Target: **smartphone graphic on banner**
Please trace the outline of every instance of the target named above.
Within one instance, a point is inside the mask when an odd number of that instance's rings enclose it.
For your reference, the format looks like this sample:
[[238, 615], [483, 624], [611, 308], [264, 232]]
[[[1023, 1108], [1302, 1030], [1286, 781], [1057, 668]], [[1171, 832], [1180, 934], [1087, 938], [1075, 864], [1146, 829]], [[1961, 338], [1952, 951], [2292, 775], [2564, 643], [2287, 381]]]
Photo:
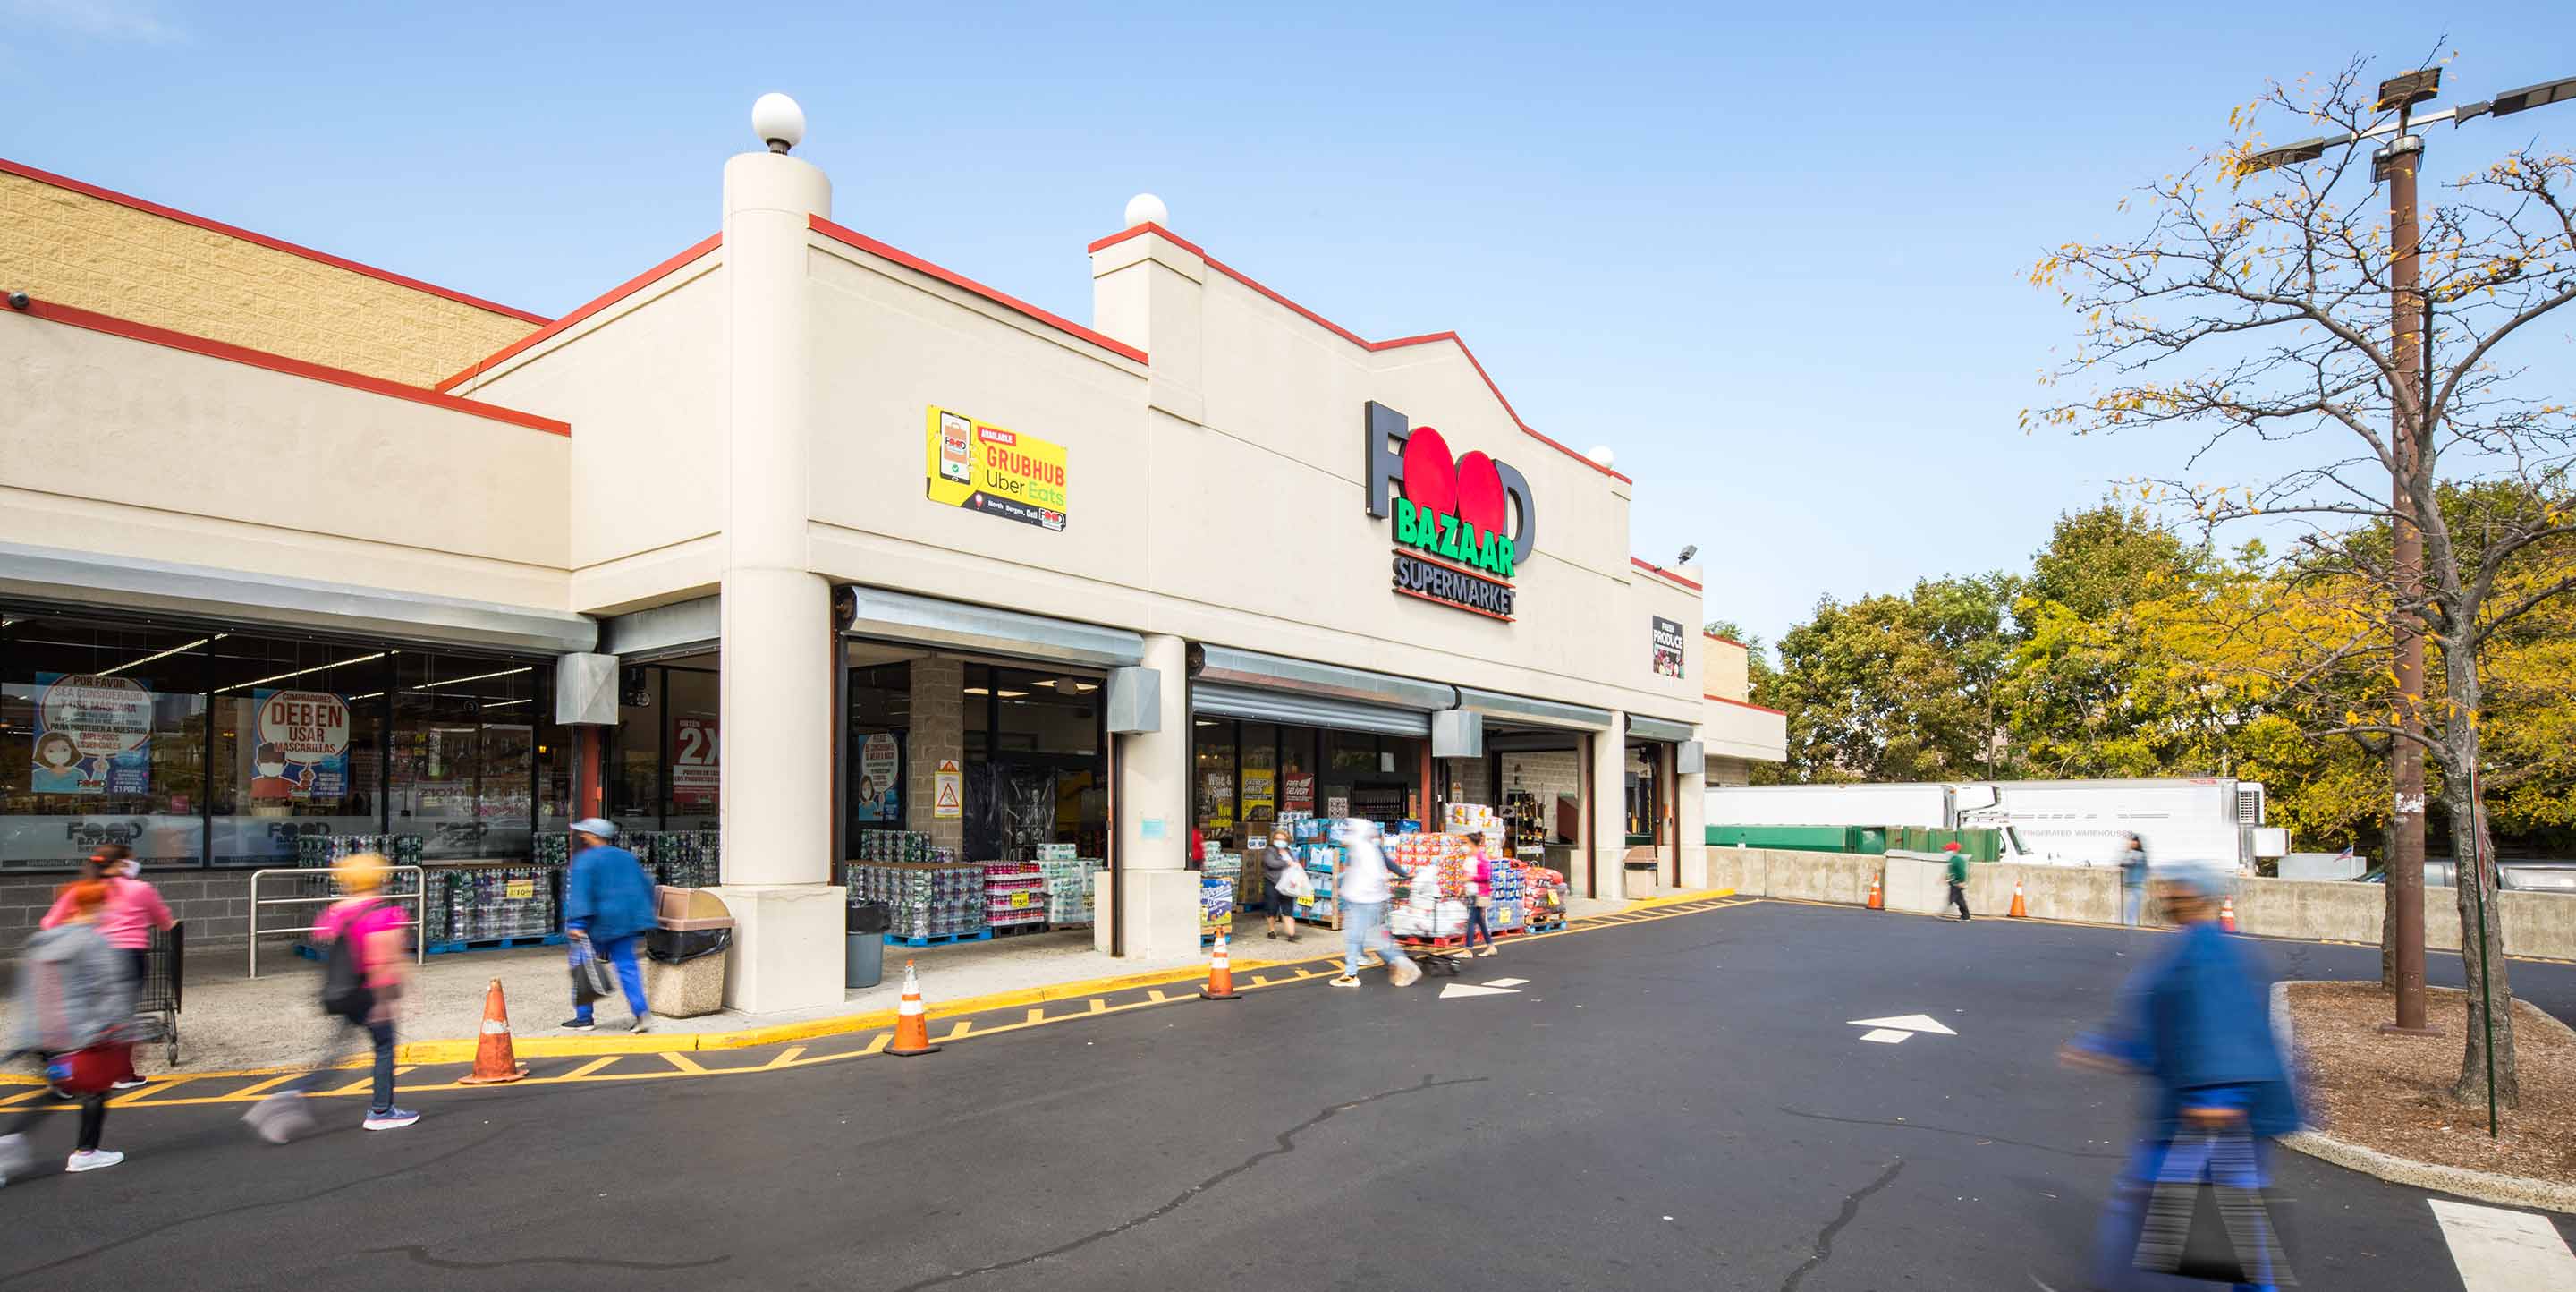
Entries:
[[940, 473], [943, 478], [962, 484], [971, 483], [972, 475], [970, 439], [972, 426], [970, 418], [943, 411], [941, 415], [941, 440]]

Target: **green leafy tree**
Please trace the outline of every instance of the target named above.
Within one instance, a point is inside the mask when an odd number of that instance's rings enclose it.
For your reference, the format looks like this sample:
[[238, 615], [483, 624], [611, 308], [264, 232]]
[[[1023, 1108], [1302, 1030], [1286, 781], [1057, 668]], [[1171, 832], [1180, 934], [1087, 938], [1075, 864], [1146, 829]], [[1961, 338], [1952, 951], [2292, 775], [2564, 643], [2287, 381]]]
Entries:
[[1907, 594], [1865, 597], [1847, 604], [1827, 598], [1819, 602], [1814, 617], [1782, 638], [1778, 671], [1763, 702], [1789, 713], [1789, 755], [1783, 778], [1793, 783], [1959, 779], [1991, 775], [1999, 769], [2003, 715], [1998, 706], [1997, 687], [2012, 655], [2007, 612], [2016, 582], [2003, 574], [1919, 581]]

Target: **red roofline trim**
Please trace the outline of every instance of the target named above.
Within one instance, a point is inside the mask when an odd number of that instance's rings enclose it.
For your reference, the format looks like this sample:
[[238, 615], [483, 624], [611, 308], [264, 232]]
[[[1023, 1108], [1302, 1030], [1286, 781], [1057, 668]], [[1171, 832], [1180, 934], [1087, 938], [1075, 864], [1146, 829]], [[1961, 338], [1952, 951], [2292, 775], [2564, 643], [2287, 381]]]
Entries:
[[1146, 352], [891, 246], [816, 215], [809, 215], [810, 228], [826, 237], [896, 263], [993, 302], [1039, 322], [1141, 364], [1150, 363]]
[[1703, 636], [1709, 640], [1717, 641], [1736, 648], [1749, 651], [1750, 648], [1743, 643], [1719, 634], [1704, 631]]
[[1748, 702], [1711, 694], [1704, 694], [1704, 699], [1784, 717], [1789, 716], [1783, 711]]
[[370, 376], [46, 301], [32, 300], [24, 313], [34, 318], [362, 391], [507, 423], [569, 438], [572, 429], [567, 423], [495, 405], [449, 395]]
[[1632, 556], [1631, 560], [1632, 566], [1651, 572], [1671, 582], [1695, 592], [1704, 591], [1702, 585], [1674, 572], [1647, 561]]
[[722, 232], [712, 235], [579, 307], [544, 328], [518, 340], [438, 383], [434, 388], [442, 393], [477, 377], [528, 350], [559, 335], [601, 311], [691, 263], [722, 245]]
[[272, 237], [15, 162], [0, 157], [0, 172], [95, 198], [411, 289], [541, 326], [550, 322], [546, 317]]
[[1599, 463], [1538, 431], [1524, 422], [1457, 332], [1447, 331], [1376, 342], [1371, 342], [1290, 299], [1223, 262], [1207, 255], [1202, 248], [1156, 224], [1144, 223], [1088, 244], [1093, 253], [1149, 232], [1201, 257], [1210, 268], [1365, 350], [1373, 353], [1408, 346], [1446, 341], [1456, 344], [1518, 428], [1524, 433], [1595, 470], [1632, 485], [1633, 479]]

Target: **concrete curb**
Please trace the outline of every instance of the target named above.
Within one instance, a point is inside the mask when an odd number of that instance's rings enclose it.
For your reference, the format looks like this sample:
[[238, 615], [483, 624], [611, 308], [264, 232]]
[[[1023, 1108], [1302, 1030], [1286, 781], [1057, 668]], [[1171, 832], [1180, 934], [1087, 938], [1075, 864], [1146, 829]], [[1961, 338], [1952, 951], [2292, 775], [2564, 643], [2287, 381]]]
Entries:
[[[2404, 1159], [2312, 1129], [2278, 1137], [2279, 1144], [2338, 1166], [2398, 1184], [2499, 1204], [2576, 1214], [2576, 1187], [2533, 1178], [2504, 1175]], [[2274, 1031], [2285, 1051], [2294, 1051], [2295, 1033], [2287, 998], [2290, 982], [2278, 982], [2272, 987], [2271, 1014]], [[2543, 1013], [2545, 1021], [2567, 1031], [2566, 1025]]]
[[[594, 1036], [545, 1036], [514, 1040], [514, 1054], [521, 1058], [550, 1058], [685, 1052], [747, 1048], [892, 1028], [897, 1018], [894, 1009], [722, 1032]], [[1107, 992], [1203, 980], [1208, 972], [1202, 965], [1086, 980], [930, 1003], [933, 1017], [1031, 1005]], [[473, 1062], [479, 1041], [470, 1037], [405, 1043], [397, 1047], [397, 1062], [414, 1066]], [[1617, 913], [1628, 914], [1734, 895], [1735, 890], [1727, 887], [1631, 901]], [[1310, 962], [1318, 957], [1299, 960], [1237, 959], [1231, 962], [1236, 973]]]

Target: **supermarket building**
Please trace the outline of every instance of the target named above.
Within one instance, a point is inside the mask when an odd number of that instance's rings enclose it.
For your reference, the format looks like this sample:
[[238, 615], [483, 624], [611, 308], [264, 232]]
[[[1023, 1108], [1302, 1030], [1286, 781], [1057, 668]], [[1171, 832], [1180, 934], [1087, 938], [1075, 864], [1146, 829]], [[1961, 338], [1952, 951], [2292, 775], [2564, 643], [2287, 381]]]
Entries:
[[1454, 333], [1366, 341], [1145, 217], [1092, 245], [1092, 321], [1071, 322], [835, 223], [828, 179], [800, 157], [761, 150], [726, 163], [719, 231], [561, 319], [547, 320], [8, 161], [0, 170], [0, 621], [0, 939], [16, 940], [64, 869], [101, 841], [131, 843], [204, 938], [245, 933], [241, 874], [290, 862], [305, 833], [418, 835], [427, 861], [530, 858], [533, 840], [593, 811], [634, 830], [715, 832], [724, 898], [740, 924], [727, 1003], [756, 1013], [839, 1000], [844, 896], [835, 878], [870, 830], [916, 831], [969, 856], [1067, 842], [1109, 865], [1094, 941], [1113, 955], [1169, 956], [1197, 941], [1196, 846], [1230, 850], [1293, 813], [1436, 820], [1447, 803], [1491, 804], [1584, 895], [1702, 884], [1700, 786], [1783, 756], [1781, 717], [1746, 702], [1742, 647], [1705, 635], [1700, 571], [1631, 555], [1629, 477], [1528, 427]]

